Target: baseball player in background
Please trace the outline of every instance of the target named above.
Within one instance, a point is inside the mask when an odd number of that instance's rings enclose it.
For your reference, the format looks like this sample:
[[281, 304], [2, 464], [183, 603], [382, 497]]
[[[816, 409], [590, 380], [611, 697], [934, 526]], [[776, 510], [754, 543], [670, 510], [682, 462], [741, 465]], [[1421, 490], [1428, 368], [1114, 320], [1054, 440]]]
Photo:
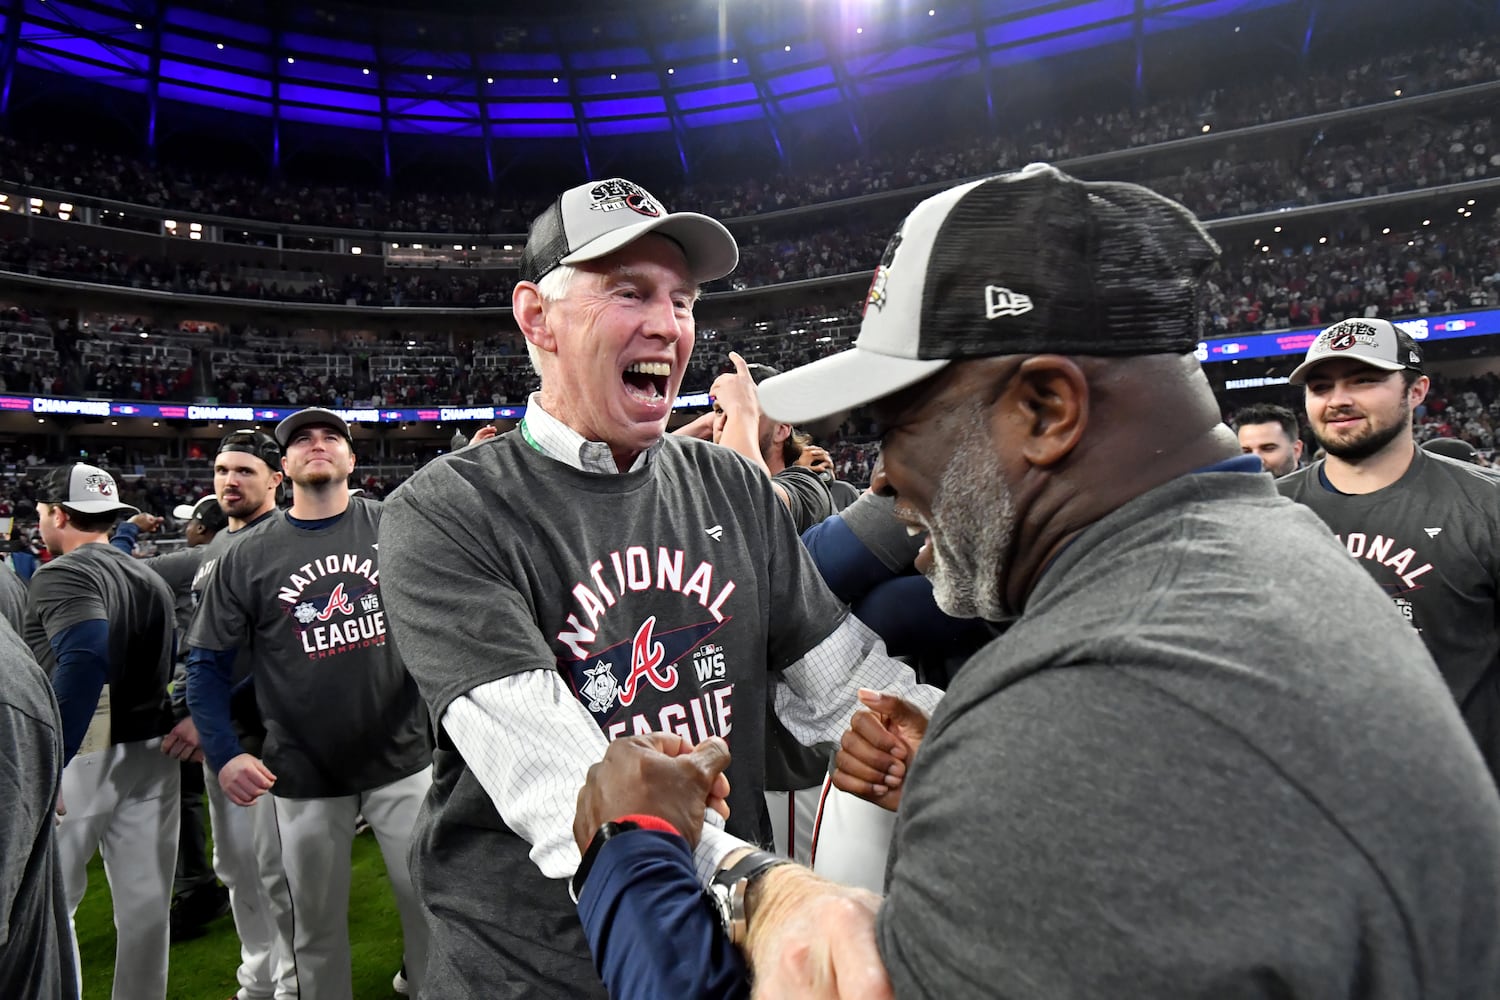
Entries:
[[[204, 769], [213, 837], [213, 869], [229, 892], [230, 907], [240, 941], [237, 1000], [264, 1000], [299, 996], [290, 944], [279, 942], [267, 883], [284, 888], [279, 849], [271, 809], [263, 798], [248, 806], [234, 805], [220, 786], [216, 770], [205, 760]], [[283, 480], [280, 447], [272, 437], [255, 429], [235, 430], [222, 439], [214, 463], [214, 502], [228, 523], [202, 547], [203, 559], [190, 585], [194, 610], [202, 604], [202, 595], [223, 552], [275, 514], [278, 488]], [[235, 659], [231, 680], [231, 723], [242, 747], [255, 754], [261, 753], [264, 735], [247, 669], [250, 656]], [[180, 683], [182, 699], [187, 699], [187, 678]], [[256, 824], [266, 824], [262, 836], [255, 836]]]
[[173, 727], [166, 694], [173, 667], [173, 596], [164, 581], [149, 569], [108, 543], [108, 532], [120, 514], [138, 511], [120, 501], [114, 477], [94, 466], [76, 462], [56, 469], [40, 483], [37, 506], [43, 537], [54, 558], [37, 571], [31, 582], [25, 638], [35, 657], [51, 677], [62, 718], [65, 766], [61, 789], [58, 853], [69, 914], [75, 913], [87, 887], [86, 865], [97, 850], [102, 854], [118, 933], [112, 1000], [163, 1000], [166, 994], [169, 939], [169, 909], [179, 823], [179, 770], [177, 761], [161, 752], [162, 736]]
[[[416, 687], [387, 635], [381, 596], [377, 536], [381, 504], [349, 494], [348, 480], [356, 461], [347, 423], [332, 411], [309, 407], [287, 418], [275, 429], [284, 471], [295, 487], [293, 504], [226, 548], [216, 562], [191, 630], [188, 698], [207, 758], [225, 795], [236, 805], [250, 806], [270, 791], [270, 823], [256, 823], [256, 839], [273, 834], [281, 847], [281, 871], [262, 872], [282, 942], [288, 942], [301, 996], [315, 1000], [353, 1000], [347, 916], [352, 842], [357, 815], [363, 814], [380, 842], [405, 935], [406, 978], [420, 992], [426, 956], [426, 929], [412, 893], [406, 858], [416, 815], [431, 780], [429, 730]], [[260, 755], [246, 750], [229, 723], [235, 650], [245, 661], [267, 734]]]
[[1424, 400], [1430, 386], [1418, 343], [1385, 319], [1347, 319], [1321, 332], [1289, 380], [1303, 386], [1310, 427], [1327, 458], [1276, 482], [1282, 494], [1311, 508], [1330, 526], [1349, 552], [1383, 587], [1398, 613], [1418, 631], [1445, 678], [1493, 776], [1500, 776], [1500, 537], [1500, 476], [1474, 465], [1433, 454], [1414, 445], [1413, 410]]

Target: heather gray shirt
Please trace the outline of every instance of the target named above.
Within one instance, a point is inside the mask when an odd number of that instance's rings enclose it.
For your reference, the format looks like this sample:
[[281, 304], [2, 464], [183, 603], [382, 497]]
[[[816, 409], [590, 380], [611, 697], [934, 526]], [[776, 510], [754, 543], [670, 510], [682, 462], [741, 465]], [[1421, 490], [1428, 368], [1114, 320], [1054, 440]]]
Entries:
[[1500, 993], [1500, 801], [1431, 658], [1382, 593], [1311, 513], [1278, 497], [1270, 479], [1260, 474], [1206, 473], [1181, 478], [1138, 498], [1085, 531], [1046, 571], [1018, 622], [959, 672], [933, 717], [901, 802], [877, 939], [897, 995], [904, 998], [1328, 998], [1471, 1000]]
[[172, 594], [162, 579], [134, 558], [105, 543], [87, 543], [40, 566], [31, 581], [25, 639], [37, 661], [50, 676], [56, 668], [56, 656], [50, 641], [75, 624], [98, 619], [108, 623], [108, 661], [106, 679], [110, 687], [110, 737], [113, 744], [141, 741], [163, 735], [171, 728], [172, 718], [167, 702], [167, 687], [172, 675], [175, 625]]
[[[555, 670], [609, 739], [667, 729], [695, 742], [717, 733], [732, 749], [729, 831], [750, 840], [768, 840], [762, 773], [769, 674], [799, 660], [838, 626], [846, 612], [826, 590], [764, 473], [729, 449], [669, 435], [647, 465], [627, 473], [608, 476], [579, 471], [534, 451], [518, 433], [431, 462], [387, 500], [381, 538], [393, 634], [438, 721], [454, 699], [482, 684], [522, 671]], [[565, 886], [542, 875], [469, 766], [440, 731], [433, 786], [413, 837], [412, 870], [420, 897], [435, 914], [426, 988], [446, 998], [578, 998], [602, 991]]]
[[1438, 665], [1493, 774], [1500, 776], [1500, 477], [1490, 471], [1416, 448], [1411, 466], [1396, 483], [1371, 494], [1351, 495], [1335, 492], [1321, 482], [1322, 461], [1276, 482], [1282, 494], [1311, 508], [1336, 534], [1350, 556], [1378, 582], [1401, 617], [1419, 634]]
[[15, 571], [9, 560], [0, 561], [0, 619], [6, 622], [19, 634], [24, 628], [25, 610], [28, 598], [27, 584]]
[[426, 718], [417, 689], [393, 644], [388, 641], [380, 582], [377, 531], [382, 510], [380, 504], [355, 495], [338, 523], [319, 529], [297, 527], [279, 512], [224, 548], [208, 580], [189, 635], [192, 647], [217, 651], [238, 650], [237, 662], [254, 675], [256, 699], [267, 733], [262, 757], [278, 779], [272, 793], [287, 798], [321, 798], [355, 794], [413, 774], [430, 763]]
[[0, 620], [0, 997], [54, 1000], [77, 996], [67, 911], [56, 854], [54, 809], [63, 769], [62, 731], [59, 711], [49, 683], [23, 642], [5, 621]]

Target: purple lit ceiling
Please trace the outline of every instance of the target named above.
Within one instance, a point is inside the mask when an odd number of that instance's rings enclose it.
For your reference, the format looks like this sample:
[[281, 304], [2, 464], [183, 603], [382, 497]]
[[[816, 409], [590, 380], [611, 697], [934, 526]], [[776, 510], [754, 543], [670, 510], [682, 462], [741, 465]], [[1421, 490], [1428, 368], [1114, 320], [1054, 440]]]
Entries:
[[1288, 3], [1295, 0], [723, 0], [663, 0], [591, 15], [563, 9], [551, 19], [414, 13], [358, 7], [238, 4], [239, 19], [164, 0], [0, 0], [7, 55], [23, 66], [64, 74], [158, 98], [293, 121], [362, 129], [508, 139], [662, 132], [779, 116], [842, 102], [872, 99], [896, 89], [1129, 40]]

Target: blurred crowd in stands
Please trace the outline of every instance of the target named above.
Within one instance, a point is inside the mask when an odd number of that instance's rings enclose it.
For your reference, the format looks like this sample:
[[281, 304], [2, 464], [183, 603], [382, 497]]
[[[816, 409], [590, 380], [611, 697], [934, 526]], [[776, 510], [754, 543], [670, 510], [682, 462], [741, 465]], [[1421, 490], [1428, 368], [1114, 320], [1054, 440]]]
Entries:
[[[1003, 123], [1003, 136], [977, 141], [968, 135], [948, 145], [869, 155], [825, 168], [754, 179], [698, 181], [674, 190], [659, 184], [653, 188], [674, 210], [693, 209], [732, 218], [989, 173], [1038, 160], [1055, 161], [1199, 136], [1207, 123], [1216, 132], [1366, 105], [1497, 80], [1495, 46], [1476, 39], [1465, 45], [1431, 45], [1376, 58], [1356, 50], [1342, 66], [1322, 62], [1294, 80], [1280, 75], [1243, 80], [1237, 86], [1180, 96], [1162, 96], [1134, 107], [1124, 98], [1114, 109]], [[400, 193], [316, 185], [268, 184], [263, 176], [220, 176], [149, 164], [138, 158], [75, 146], [0, 141], [0, 180], [181, 211], [273, 222], [401, 232], [452, 233], [519, 233], [555, 192], [498, 198], [465, 193]], [[1275, 204], [1300, 179], [1310, 191], [1327, 196], [1359, 179], [1341, 178], [1334, 163], [1332, 178], [1313, 161], [1299, 177], [1281, 176], [1254, 199], [1259, 205]], [[1231, 212], [1244, 202], [1214, 192], [1192, 207], [1213, 214], [1216, 200]], [[1413, 177], [1392, 176], [1385, 181], [1419, 186]], [[1311, 157], [1316, 162], [1324, 155], [1314, 147]], [[1469, 165], [1448, 165], [1462, 174]]]

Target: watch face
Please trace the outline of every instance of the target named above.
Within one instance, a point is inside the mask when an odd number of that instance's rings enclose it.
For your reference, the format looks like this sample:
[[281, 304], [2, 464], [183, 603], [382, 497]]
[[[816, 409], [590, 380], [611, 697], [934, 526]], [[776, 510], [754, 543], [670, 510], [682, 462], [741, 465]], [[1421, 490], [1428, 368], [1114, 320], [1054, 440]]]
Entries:
[[726, 934], [731, 933], [733, 918], [733, 908], [732, 904], [733, 888], [714, 881], [706, 891], [709, 900], [720, 923]]

